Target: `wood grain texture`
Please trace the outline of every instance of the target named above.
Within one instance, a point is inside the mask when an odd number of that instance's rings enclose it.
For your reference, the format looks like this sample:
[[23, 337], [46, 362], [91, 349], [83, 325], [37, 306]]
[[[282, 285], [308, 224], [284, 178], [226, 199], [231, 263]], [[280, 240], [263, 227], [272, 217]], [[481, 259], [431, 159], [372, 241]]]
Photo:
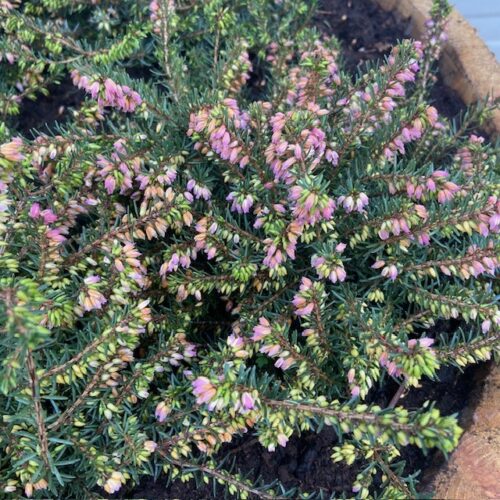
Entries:
[[500, 499], [500, 368], [498, 365], [493, 367], [478, 405], [473, 415], [473, 424], [464, 434], [458, 447], [452, 455], [447, 467], [438, 474], [434, 482], [435, 498], [465, 500]]

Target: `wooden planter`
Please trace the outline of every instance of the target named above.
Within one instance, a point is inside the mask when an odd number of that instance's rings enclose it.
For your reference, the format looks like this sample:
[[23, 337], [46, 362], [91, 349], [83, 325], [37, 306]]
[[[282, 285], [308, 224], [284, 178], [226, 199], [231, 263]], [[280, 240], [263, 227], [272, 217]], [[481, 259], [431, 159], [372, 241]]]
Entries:
[[[439, 472], [432, 485], [436, 499], [472, 499], [476, 500], [491, 499], [500, 499], [500, 367], [497, 365], [492, 368], [477, 407], [473, 409], [472, 424], [466, 431], [446, 467]], [[474, 29], [459, 12], [455, 11], [451, 14], [448, 29], [449, 39], [443, 50], [440, 62], [440, 70], [445, 84], [457, 92], [466, 104], [471, 104], [488, 96], [500, 99], [500, 66], [495, 57]], [[412, 36], [419, 40], [424, 32], [424, 21], [428, 19], [432, 0], [371, 0], [384, 10], [396, 12], [403, 18], [410, 18]], [[485, 126], [487, 132], [494, 138], [500, 137], [500, 110], [497, 110]]]

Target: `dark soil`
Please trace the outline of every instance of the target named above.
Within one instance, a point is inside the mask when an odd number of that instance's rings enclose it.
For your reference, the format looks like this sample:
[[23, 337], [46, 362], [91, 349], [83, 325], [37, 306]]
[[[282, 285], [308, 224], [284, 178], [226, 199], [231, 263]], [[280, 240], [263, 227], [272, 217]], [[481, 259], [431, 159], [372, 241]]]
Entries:
[[69, 118], [71, 109], [78, 107], [84, 98], [84, 92], [73, 85], [71, 80], [68, 76], [59, 83], [48, 86], [49, 93], [47, 96], [41, 95], [34, 101], [27, 99], [23, 100], [18, 118], [17, 130], [27, 137], [36, 135], [34, 131], [43, 132], [47, 132], [57, 123], [63, 123]]

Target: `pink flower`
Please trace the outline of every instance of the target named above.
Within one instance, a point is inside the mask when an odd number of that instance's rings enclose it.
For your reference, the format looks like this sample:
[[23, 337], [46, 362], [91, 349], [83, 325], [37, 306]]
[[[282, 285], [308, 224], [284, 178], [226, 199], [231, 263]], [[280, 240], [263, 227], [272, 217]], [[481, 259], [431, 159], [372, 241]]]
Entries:
[[21, 153], [23, 146], [23, 142], [21, 138], [17, 137], [10, 142], [0, 145], [0, 155], [1, 155], [8, 160], [15, 162], [23, 160], [25, 156]]
[[398, 270], [396, 266], [394, 264], [390, 264], [389, 266], [384, 267], [384, 268], [381, 273], [382, 276], [387, 277], [391, 280], [393, 281], [397, 278], [398, 274]]
[[247, 392], [243, 392], [241, 399], [242, 404], [245, 409], [250, 410], [254, 408], [255, 404], [253, 397]]
[[54, 222], [58, 219], [57, 215], [54, 214], [52, 210], [48, 209], [46, 209], [40, 212], [40, 213], [46, 225], [50, 224]]
[[327, 149], [325, 153], [325, 157], [327, 161], [328, 161], [333, 164], [332, 165], [336, 166], [338, 165], [339, 157], [338, 153], [332, 150], [328, 149]]
[[46, 233], [46, 237], [56, 244], [64, 242], [67, 239], [61, 234], [63, 229], [59, 228], [55, 228], [55, 229], [48, 230]]
[[274, 357], [278, 354], [279, 354], [281, 350], [281, 346], [278, 344], [268, 344], [262, 346], [259, 351], [262, 353], [266, 354], [270, 357]]
[[382, 229], [378, 232], [379, 238], [383, 240], [387, 240], [388, 239], [390, 235], [388, 231], [384, 229]]
[[286, 357], [280, 357], [275, 363], [275, 367], [280, 368], [285, 371], [295, 363], [294, 359], [290, 356]]
[[296, 307], [295, 314], [298, 316], [306, 316], [311, 314], [314, 308], [314, 303], [312, 303], [301, 305], [297, 305], [294, 301], [294, 306], [295, 304], [297, 308]]
[[360, 193], [356, 201], [356, 208], [359, 213], [363, 212], [364, 208], [365, 207], [369, 204], [369, 200], [368, 196], [364, 193]]
[[109, 195], [111, 195], [114, 191], [116, 186], [116, 182], [114, 176], [110, 175], [108, 175], [105, 180], [104, 186]]
[[235, 335], [236, 334], [232, 334], [228, 336], [227, 340], [227, 344], [234, 349], [241, 349], [244, 345], [244, 341], [243, 337]]
[[428, 245], [430, 242], [430, 236], [427, 234], [429, 233], [422, 232], [417, 234], [417, 239], [419, 243], [420, 244], [424, 246]]
[[122, 92], [118, 85], [110, 79], [108, 78], [107, 78], [104, 83], [105, 93], [106, 100], [110, 103], [115, 101], [116, 98], [122, 95]]
[[36, 219], [40, 217], [41, 212], [39, 203], [33, 203], [29, 211], [29, 215], [31, 218]]
[[414, 349], [417, 345], [417, 344], [424, 348], [429, 349], [432, 344], [433, 346], [434, 340], [434, 339], [427, 337], [423, 337], [419, 339], [412, 339], [407, 342], [407, 344], [410, 349]]
[[430, 348], [429, 347], [434, 344], [434, 339], [427, 337], [423, 337], [417, 340], [422, 347], [426, 348]]
[[161, 423], [165, 421], [167, 417], [170, 412], [170, 408], [167, 406], [165, 402], [159, 402], [157, 406], [155, 412], [155, 418]]
[[155, 441], [149, 440], [148, 440], [144, 442], [144, 448], [151, 453], [152, 453], [157, 449], [158, 445]]
[[341, 282], [345, 281], [347, 275], [345, 269], [341, 266], [339, 266], [334, 269], [333, 269], [329, 275], [329, 279], [334, 283], [338, 282], [337, 281]]
[[201, 376], [192, 382], [193, 392], [197, 398], [196, 402], [199, 404], [207, 403], [212, 400], [216, 393], [216, 389], [208, 378]]
[[96, 275], [92, 275], [84, 279], [84, 283], [88, 285], [90, 284], [94, 284], [100, 282], [100, 277]]
[[285, 434], [281, 433], [277, 435], [277, 440], [281, 447], [286, 447], [287, 443], [289, 439], [288, 438]]
[[104, 488], [106, 492], [112, 494], [121, 489], [122, 483], [125, 483], [125, 479], [122, 473], [118, 472], [113, 472], [110, 478], [108, 479], [104, 485]]
[[102, 309], [103, 305], [108, 302], [107, 301], [106, 297], [99, 291], [94, 288], [90, 288], [86, 290], [86, 292], [81, 294], [80, 299], [80, 303], [83, 307], [86, 312], [97, 309]]
[[485, 334], [490, 330], [491, 326], [491, 320], [484, 320], [481, 325], [481, 329], [483, 334]]
[[436, 108], [432, 106], [428, 106], [426, 110], [426, 115], [429, 121], [429, 122], [432, 126], [435, 125], [438, 119], [438, 112]]
[[255, 341], [259, 341], [263, 339], [263, 338], [271, 333], [271, 327], [269, 322], [265, 317], [261, 317], [260, 319], [259, 317], [259, 324], [253, 328], [253, 333], [252, 340]]

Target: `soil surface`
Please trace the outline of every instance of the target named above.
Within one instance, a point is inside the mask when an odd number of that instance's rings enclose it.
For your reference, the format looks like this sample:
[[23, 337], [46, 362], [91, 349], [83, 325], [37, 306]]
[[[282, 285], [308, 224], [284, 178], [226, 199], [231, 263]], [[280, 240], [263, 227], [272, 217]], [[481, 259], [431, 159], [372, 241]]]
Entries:
[[49, 93], [47, 96], [39, 95], [35, 101], [26, 99], [22, 102], [20, 112], [16, 129], [28, 138], [34, 137], [39, 134], [35, 132], [48, 132], [57, 123], [63, 123], [69, 118], [71, 109], [78, 107], [84, 98], [84, 92], [73, 85], [71, 80], [68, 76], [59, 83], [49, 86]]
[[[288, 488], [297, 487], [302, 491], [317, 491], [322, 488], [326, 494], [351, 495], [350, 487], [361, 464], [354, 463], [350, 468], [342, 464], [334, 464], [331, 459], [332, 447], [338, 442], [334, 430], [326, 427], [320, 434], [309, 433], [293, 437], [285, 448], [279, 447], [273, 454], [264, 449], [251, 434], [240, 438], [225, 446], [220, 454], [221, 458], [229, 454], [234, 464], [234, 470], [238, 470], [251, 479], [255, 480], [260, 477], [268, 483], [277, 478]], [[353, 73], [367, 61], [381, 58], [388, 53], [396, 41], [409, 36], [409, 22], [377, 8], [368, 0], [323, 0], [320, 5], [315, 21], [319, 29], [326, 33], [335, 35], [342, 42], [345, 68]], [[413, 389], [400, 400], [400, 404], [410, 409], [419, 409], [426, 400], [434, 401], [443, 414], [459, 413], [460, 424], [466, 428], [470, 423], [475, 403], [479, 397], [489, 365], [471, 366], [462, 373], [457, 369], [445, 367], [438, 374], [439, 382], [425, 380], [421, 388]], [[48, 97], [41, 96], [36, 102], [26, 101], [22, 107], [17, 129], [28, 136], [31, 129], [45, 131], [57, 121], [62, 122], [68, 115], [68, 110], [79, 105], [84, 94], [73, 86], [68, 78], [50, 89], [51, 93]], [[124, 489], [110, 498], [139, 498], [155, 500], [166, 499], [196, 500], [222, 498], [224, 493], [205, 484], [185, 483], [178, 481], [168, 484], [165, 478], [161, 477], [156, 483], [150, 478], [144, 478], [139, 485], [132, 489]], [[425, 491], [436, 470], [444, 463], [444, 456], [437, 452], [426, 457], [417, 448], [409, 446], [402, 450], [406, 473], [423, 470], [420, 490]], [[464, 105], [455, 93], [442, 85], [439, 76], [431, 95], [431, 100], [441, 114], [449, 118], [455, 117], [464, 110]], [[388, 404], [397, 389], [396, 383], [390, 380], [372, 393], [369, 401], [384, 406]]]

